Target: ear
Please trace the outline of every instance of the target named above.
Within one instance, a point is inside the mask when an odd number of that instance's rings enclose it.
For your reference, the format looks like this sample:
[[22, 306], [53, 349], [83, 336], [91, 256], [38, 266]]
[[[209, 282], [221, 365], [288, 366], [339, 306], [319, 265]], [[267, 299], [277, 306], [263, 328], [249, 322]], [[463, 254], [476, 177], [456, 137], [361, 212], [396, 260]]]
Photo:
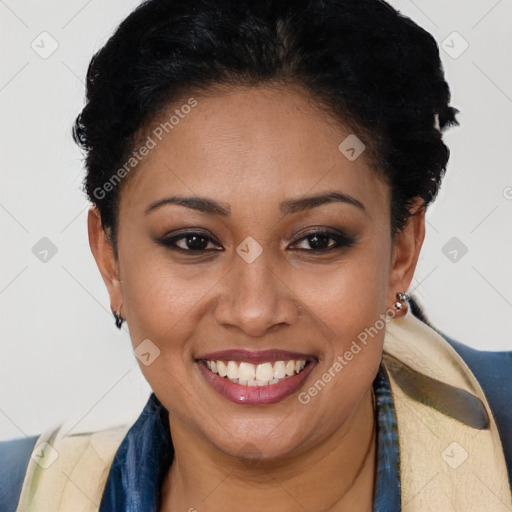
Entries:
[[101, 221], [101, 216], [95, 205], [88, 210], [88, 228], [89, 244], [99, 270], [107, 288], [109, 294], [112, 311], [119, 311], [123, 301], [123, 297], [119, 275], [119, 266], [111, 243], [105, 231]]
[[406, 226], [401, 232], [397, 234], [393, 250], [392, 260], [389, 280], [388, 295], [388, 307], [391, 307], [396, 301], [396, 294], [400, 292], [406, 292], [408, 289], [412, 280], [425, 235], [425, 211], [424, 200], [417, 196], [410, 210], [411, 215]]

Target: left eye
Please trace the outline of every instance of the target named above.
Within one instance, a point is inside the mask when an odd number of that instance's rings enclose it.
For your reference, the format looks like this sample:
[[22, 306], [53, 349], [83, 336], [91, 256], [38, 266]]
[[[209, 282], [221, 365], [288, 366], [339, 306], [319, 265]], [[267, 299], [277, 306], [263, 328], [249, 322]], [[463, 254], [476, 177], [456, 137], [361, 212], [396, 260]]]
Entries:
[[310, 248], [299, 248], [299, 250], [304, 250], [314, 252], [325, 252], [336, 248], [349, 247], [355, 243], [354, 239], [342, 234], [329, 232], [317, 231], [308, 234], [297, 242], [307, 243]]

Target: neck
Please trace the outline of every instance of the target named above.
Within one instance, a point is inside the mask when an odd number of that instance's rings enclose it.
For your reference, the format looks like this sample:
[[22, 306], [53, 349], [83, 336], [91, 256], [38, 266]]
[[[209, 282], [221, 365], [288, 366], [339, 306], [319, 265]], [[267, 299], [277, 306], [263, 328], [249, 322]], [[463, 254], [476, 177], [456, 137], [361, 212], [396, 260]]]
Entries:
[[162, 485], [162, 501], [161, 512], [171, 512], [196, 509], [206, 512], [218, 512], [233, 508], [245, 510], [265, 509], [286, 512], [296, 511], [297, 507], [314, 512], [372, 511], [374, 482], [376, 462], [376, 436], [374, 407], [371, 387], [345, 423], [327, 439], [305, 452], [279, 460], [250, 462], [226, 455], [213, 448], [202, 438], [180, 424], [170, 421], [175, 452], [175, 457]]

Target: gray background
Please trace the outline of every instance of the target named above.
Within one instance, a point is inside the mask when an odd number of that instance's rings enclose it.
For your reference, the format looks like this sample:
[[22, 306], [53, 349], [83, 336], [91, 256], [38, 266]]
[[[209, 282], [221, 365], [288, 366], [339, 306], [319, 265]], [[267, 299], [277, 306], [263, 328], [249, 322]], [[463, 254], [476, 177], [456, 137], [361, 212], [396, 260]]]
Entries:
[[[84, 79], [90, 58], [106, 41], [116, 26], [140, 2], [123, 0], [76, 0], [28, 1], [0, 0], [0, 235], [0, 439], [35, 434], [64, 422], [76, 432], [136, 419], [151, 392], [141, 374], [131, 349], [128, 331], [115, 329], [106, 291], [88, 246], [86, 223], [88, 204], [80, 188], [83, 175], [81, 154], [71, 139], [70, 128], [84, 101]], [[447, 334], [471, 346], [491, 350], [512, 350], [512, 276], [510, 265], [512, 250], [512, 205], [511, 138], [512, 104], [510, 0], [392, 1], [393, 5], [434, 35], [439, 44], [454, 105], [461, 110], [460, 125], [444, 135], [452, 153], [444, 183], [437, 200], [428, 212], [427, 235], [412, 286], [434, 324]], [[50, 250], [42, 262], [43, 249]]]

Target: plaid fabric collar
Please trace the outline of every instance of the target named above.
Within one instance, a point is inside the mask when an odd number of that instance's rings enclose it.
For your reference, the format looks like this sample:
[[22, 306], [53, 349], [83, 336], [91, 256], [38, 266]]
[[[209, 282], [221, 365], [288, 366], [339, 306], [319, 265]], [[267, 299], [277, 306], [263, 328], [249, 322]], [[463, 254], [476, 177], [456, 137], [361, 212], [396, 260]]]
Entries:
[[[98, 512], [158, 512], [160, 505], [160, 489], [167, 470], [172, 461], [174, 453], [170, 432], [167, 411], [153, 392], [144, 409], [123, 440], [115, 455], [107, 480], [100, 507]], [[401, 512], [398, 438], [395, 415], [388, 377], [382, 363], [373, 384], [376, 400], [377, 414], [378, 448], [377, 455], [378, 459], [373, 512]]]

